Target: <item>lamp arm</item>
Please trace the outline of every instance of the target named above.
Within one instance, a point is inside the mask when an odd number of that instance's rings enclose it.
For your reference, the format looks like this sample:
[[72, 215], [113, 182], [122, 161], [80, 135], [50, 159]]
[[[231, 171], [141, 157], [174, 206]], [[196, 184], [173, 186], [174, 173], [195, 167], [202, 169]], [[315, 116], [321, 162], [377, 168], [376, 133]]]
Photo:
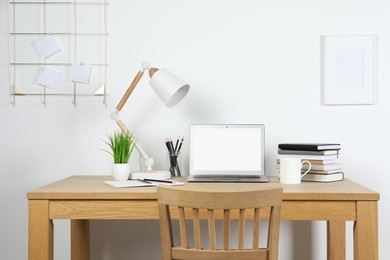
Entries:
[[145, 70], [149, 69], [150, 64], [148, 64], [150, 63], [146, 61], [141, 64], [141, 68], [138, 72], [133, 80], [129, 86], [127, 90], [118, 104], [116, 108], [117, 112], [121, 111], [121, 110], [126, 103], [129, 97], [130, 96], [137, 85], [139, 81], [142, 77], [144, 73]]
[[138, 71], [138, 72], [131, 84], [129, 86], [127, 90], [118, 104], [116, 108], [117, 111], [121, 111], [121, 110], [127, 101], [129, 97], [137, 85], [139, 81], [142, 77], [144, 73], [144, 71]]

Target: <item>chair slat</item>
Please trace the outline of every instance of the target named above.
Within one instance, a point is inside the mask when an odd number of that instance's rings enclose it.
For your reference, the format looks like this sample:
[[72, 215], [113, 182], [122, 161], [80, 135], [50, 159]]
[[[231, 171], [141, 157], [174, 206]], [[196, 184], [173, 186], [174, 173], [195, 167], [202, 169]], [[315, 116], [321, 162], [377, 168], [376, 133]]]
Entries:
[[214, 214], [214, 210], [210, 209], [207, 210], [208, 214], [208, 222], [209, 240], [209, 248], [212, 250], [216, 250], [216, 240], [215, 225]]
[[224, 250], [229, 250], [230, 246], [230, 211], [229, 209], [225, 209], [224, 212], [224, 219], [223, 221], [224, 229], [223, 233], [224, 231]]
[[239, 250], [243, 250], [244, 249], [245, 235], [245, 209], [240, 209], [239, 214], [239, 220], [238, 237], [238, 248]]
[[180, 236], [181, 238], [181, 246], [184, 248], [188, 248], [187, 235], [186, 225], [185, 218], [185, 212], [183, 207], [178, 207], [179, 219]]
[[260, 208], [255, 208], [254, 212], [253, 227], [253, 237], [252, 242], [253, 240], [253, 247], [252, 245], [253, 250], [259, 250], [259, 246], [260, 228]]
[[201, 243], [200, 228], [200, 224], [199, 209], [195, 208], [193, 210], [193, 218], [194, 232], [195, 248], [197, 249], [201, 249]]

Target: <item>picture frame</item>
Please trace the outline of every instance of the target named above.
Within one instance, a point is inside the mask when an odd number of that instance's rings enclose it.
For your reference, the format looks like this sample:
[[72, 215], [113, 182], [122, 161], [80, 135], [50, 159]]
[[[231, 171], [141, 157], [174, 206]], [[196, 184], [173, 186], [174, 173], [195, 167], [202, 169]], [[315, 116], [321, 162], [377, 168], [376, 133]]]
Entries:
[[322, 49], [322, 105], [372, 105], [376, 103], [377, 65], [377, 35], [331, 35], [321, 37]]

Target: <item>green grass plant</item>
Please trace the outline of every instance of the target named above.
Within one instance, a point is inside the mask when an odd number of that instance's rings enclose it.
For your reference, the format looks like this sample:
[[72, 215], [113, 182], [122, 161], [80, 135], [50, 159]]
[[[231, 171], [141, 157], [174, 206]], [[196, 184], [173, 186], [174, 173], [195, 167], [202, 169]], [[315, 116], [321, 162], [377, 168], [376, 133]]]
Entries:
[[136, 142], [135, 136], [130, 133], [128, 134], [122, 131], [116, 131], [112, 134], [108, 134], [108, 141], [102, 141], [104, 142], [110, 147], [111, 151], [103, 150], [105, 151], [112, 155], [114, 160], [114, 163], [128, 163], [130, 157], [134, 149]]

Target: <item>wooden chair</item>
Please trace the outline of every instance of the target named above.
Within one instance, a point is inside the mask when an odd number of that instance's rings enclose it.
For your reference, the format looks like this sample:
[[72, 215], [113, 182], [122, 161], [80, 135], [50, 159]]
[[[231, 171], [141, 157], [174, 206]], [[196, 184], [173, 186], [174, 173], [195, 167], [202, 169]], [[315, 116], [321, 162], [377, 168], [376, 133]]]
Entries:
[[[208, 191], [207, 189], [201, 190], [191, 190], [185, 187], [168, 187], [158, 186], [157, 188], [160, 219], [160, 228], [163, 257], [164, 260], [171, 259], [199, 259], [214, 260], [221, 259], [225, 260], [254, 259], [259, 260], [264, 259], [278, 260], [279, 225], [280, 227], [280, 210], [282, 198], [282, 188], [273, 186], [253, 189], [249, 188], [237, 190], [233, 189], [228, 190]], [[269, 216], [267, 248], [259, 248], [260, 232], [260, 208], [261, 210], [261, 215], [265, 214]], [[244, 248], [246, 218], [253, 220], [252, 248], [248, 249]], [[201, 243], [200, 221], [201, 217], [207, 219], [209, 244], [208, 248], [202, 248]], [[238, 244], [236, 249], [230, 248], [230, 232], [232, 219], [238, 219]], [[217, 248], [216, 244], [216, 230], [215, 219], [223, 219], [223, 248]], [[180, 238], [181, 246], [175, 246], [174, 241], [171, 220], [175, 217], [179, 219]], [[193, 222], [194, 244], [193, 248], [189, 246], [186, 227], [186, 219]]]

